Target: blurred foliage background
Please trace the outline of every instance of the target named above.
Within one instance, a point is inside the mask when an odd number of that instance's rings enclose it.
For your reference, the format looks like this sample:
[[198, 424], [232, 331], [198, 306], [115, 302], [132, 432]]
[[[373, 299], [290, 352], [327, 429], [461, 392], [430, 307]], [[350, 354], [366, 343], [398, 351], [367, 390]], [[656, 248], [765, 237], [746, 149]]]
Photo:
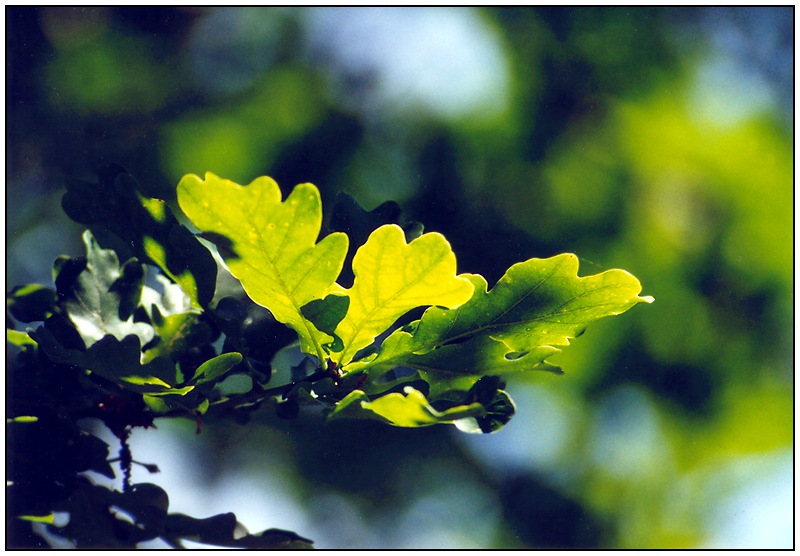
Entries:
[[251, 531], [280, 526], [314, 539], [320, 548], [689, 548], [772, 548], [793, 546], [793, 8], [196, 8], [6, 7], [7, 105], [7, 287], [28, 282], [50, 283], [50, 267], [58, 254], [81, 255], [80, 228], [63, 215], [59, 204], [65, 178], [89, 179], [100, 163], [120, 162], [153, 194], [171, 200], [180, 176], [209, 170], [245, 184], [260, 174], [273, 176], [287, 193], [297, 182], [315, 182], [329, 207], [337, 191], [347, 191], [369, 210], [386, 199], [400, 202], [408, 216], [447, 236], [459, 257], [460, 270], [484, 274], [492, 284], [513, 262], [570, 251], [580, 255], [583, 275], [619, 266], [636, 274], [656, 303], [592, 326], [556, 359], [567, 375], [512, 376], [508, 387], [519, 413], [503, 431], [487, 436], [467, 435], [447, 427], [408, 431], [360, 421], [323, 423], [316, 414], [285, 422], [265, 414], [258, 423], [208, 427], [196, 437], [193, 423], [160, 422], [158, 431], [134, 430], [131, 441], [135, 459], [158, 463], [160, 475], [134, 468], [134, 480], [160, 483], [171, 495], [171, 509], [201, 517], [232, 510]]

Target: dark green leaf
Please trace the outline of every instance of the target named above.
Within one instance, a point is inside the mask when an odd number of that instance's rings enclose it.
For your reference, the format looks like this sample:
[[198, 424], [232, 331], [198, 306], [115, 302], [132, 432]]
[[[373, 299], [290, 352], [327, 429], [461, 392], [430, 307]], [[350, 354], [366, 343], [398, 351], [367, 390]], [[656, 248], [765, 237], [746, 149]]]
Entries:
[[180, 285], [196, 306], [205, 308], [212, 299], [216, 282], [216, 264], [208, 251], [189, 231], [178, 222], [164, 201], [144, 196], [132, 176], [119, 166], [111, 164], [98, 169], [99, 183], [93, 183], [77, 180], [68, 180], [67, 191], [62, 200], [63, 209], [72, 219], [96, 229], [109, 230], [133, 247], [135, 255], [144, 261], [151, 261], [173, 280]]
[[398, 224], [404, 229], [407, 243], [422, 235], [423, 227], [419, 222], [406, 222], [399, 205], [393, 201], [387, 201], [370, 211], [365, 210], [355, 199], [346, 193], [340, 192], [336, 196], [330, 218], [327, 227], [331, 232], [345, 232], [350, 239], [349, 250], [339, 282], [348, 287], [353, 282], [352, 260], [358, 247], [364, 244], [371, 233], [382, 225], [389, 224]]
[[176, 371], [174, 365], [168, 358], [160, 357], [144, 365], [140, 361], [141, 349], [137, 336], [126, 336], [121, 341], [110, 335], [104, 337], [95, 343], [86, 351], [64, 348], [45, 324], [32, 333], [42, 350], [51, 361], [78, 366], [134, 392], [156, 395], [173, 394], [183, 396], [193, 389], [193, 386], [177, 387]]
[[52, 289], [36, 284], [30, 284], [13, 288], [11, 292], [7, 294], [7, 309], [15, 319], [25, 322], [43, 321], [52, 314], [58, 300], [57, 293]]
[[135, 520], [138, 526], [153, 531], [153, 538], [164, 529], [169, 505], [169, 498], [166, 492], [159, 486], [148, 483], [133, 484], [128, 492], [112, 491], [110, 496], [111, 502], [131, 515]]
[[341, 295], [331, 294], [322, 299], [314, 300], [300, 308], [304, 317], [312, 322], [318, 329], [333, 336], [336, 327], [346, 314], [349, 306], [350, 301], [349, 297]]
[[486, 414], [462, 419], [455, 422], [456, 427], [465, 432], [476, 433], [491, 433], [497, 431], [507, 424], [516, 412], [515, 404], [508, 394], [501, 389], [505, 386], [497, 376], [485, 376], [478, 380], [466, 394], [464, 399], [468, 403], [479, 402], [486, 410]]
[[307, 549], [312, 548], [313, 541], [302, 537], [293, 532], [277, 529], [270, 529], [254, 535], [249, 534], [243, 526], [237, 522], [236, 517], [233, 513], [225, 513], [202, 519], [193, 518], [182, 514], [170, 514], [167, 518], [165, 525], [165, 534], [170, 537], [176, 537], [216, 546], [238, 548], [261, 549]]

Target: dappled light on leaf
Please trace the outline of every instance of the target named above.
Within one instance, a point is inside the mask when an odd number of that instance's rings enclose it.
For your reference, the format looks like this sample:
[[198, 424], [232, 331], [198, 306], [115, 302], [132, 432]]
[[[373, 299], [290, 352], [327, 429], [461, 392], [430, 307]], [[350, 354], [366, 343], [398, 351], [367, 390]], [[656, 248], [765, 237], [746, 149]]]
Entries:
[[100, 248], [92, 234], [88, 231], [83, 234], [87, 252], [87, 256], [79, 272], [69, 273], [61, 272], [56, 282], [59, 294], [65, 298], [65, 306], [72, 321], [81, 335], [86, 346], [89, 347], [109, 333], [120, 341], [127, 335], [136, 335], [144, 345], [153, 338], [154, 334], [152, 327], [144, 323], [134, 322], [132, 312], [139, 299], [144, 278], [142, 266], [131, 260], [120, 268], [118, 258], [114, 251]]
[[136, 255], [143, 262], [151, 261], [183, 289], [197, 308], [206, 306], [211, 300], [215, 288], [216, 266], [210, 254], [199, 243], [186, 228], [179, 224], [177, 220], [163, 200], [146, 196], [134, 178], [118, 165], [108, 164], [98, 170], [99, 180], [97, 184], [78, 180], [69, 180], [62, 202], [65, 212], [78, 222], [91, 226], [94, 231], [111, 231], [130, 245]]

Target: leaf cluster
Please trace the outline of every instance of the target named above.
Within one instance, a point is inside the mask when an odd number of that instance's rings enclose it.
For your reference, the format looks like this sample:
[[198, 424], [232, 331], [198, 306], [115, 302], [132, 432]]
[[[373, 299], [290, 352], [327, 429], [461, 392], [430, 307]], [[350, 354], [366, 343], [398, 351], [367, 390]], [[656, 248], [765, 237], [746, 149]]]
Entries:
[[[313, 184], [300, 184], [284, 199], [278, 184], [266, 176], [243, 186], [210, 174], [185, 176], [177, 187], [177, 206], [148, 196], [128, 173], [114, 165], [101, 169], [98, 183], [70, 181], [62, 203], [68, 215], [91, 228], [84, 233], [85, 256], [55, 260], [52, 287], [26, 284], [7, 293], [8, 343], [18, 349], [7, 418], [9, 434], [9, 512], [12, 536], [22, 547], [41, 543], [31, 524], [38, 524], [82, 547], [127, 547], [157, 537], [176, 547], [184, 539], [230, 547], [306, 547], [311, 542], [286, 531], [269, 530], [257, 536], [244, 533], [231, 513], [200, 520], [168, 512], [166, 493], [151, 484], [130, 484], [131, 454], [126, 442], [132, 428], [153, 426], [155, 419], [179, 417], [196, 421], [198, 434], [204, 423], [230, 418], [245, 424], [255, 411], [272, 407], [280, 418], [295, 418], [303, 405], [320, 407], [328, 419], [369, 419], [404, 428], [452, 423], [464, 432], [491, 433], [505, 426], [516, 410], [504, 384], [508, 375], [540, 370], [561, 373], [548, 359], [597, 319], [621, 313], [652, 298], [638, 296], [642, 288], [636, 278], [621, 269], [579, 278], [577, 258], [570, 254], [528, 260], [511, 267], [492, 289], [480, 275], [458, 273], [456, 256], [441, 233], [424, 233], [420, 223], [404, 221], [398, 206], [387, 203], [368, 213], [347, 195], [340, 195], [325, 226], [319, 192]], [[120, 440], [121, 492], [93, 484], [83, 474], [89, 470], [113, 479], [109, 447], [78, 421], [103, 422]], [[242, 290], [226, 287], [217, 270], [234, 276]], [[118, 244], [117, 249], [102, 248], [99, 236]], [[58, 520], [59, 511], [69, 516], [65, 525]], [[31, 323], [24, 332], [13, 323]], [[60, 461], [56, 467], [42, 453]]]
[[[345, 416], [380, 420], [398, 426], [413, 427], [452, 422], [464, 430], [491, 432], [474, 424], [502, 406], [505, 418], [494, 422], [501, 426], [513, 415], [514, 406], [498, 379], [491, 400], [500, 397], [508, 401], [491, 408], [471, 398], [471, 389], [483, 378], [537, 370], [562, 372], [547, 360], [596, 319], [621, 313], [652, 298], [638, 296], [642, 288], [637, 279], [621, 269], [579, 278], [577, 257], [569, 253], [546, 259], [532, 259], [512, 266], [491, 290], [481, 275], [458, 274], [455, 254], [441, 233], [422, 233], [422, 225], [381, 222], [381, 214], [395, 220], [399, 216], [384, 205], [369, 213], [350, 200], [333, 214], [349, 213], [349, 229], [363, 230], [373, 225], [363, 244], [353, 250], [340, 217], [323, 233], [321, 204], [318, 190], [311, 184], [299, 184], [284, 201], [278, 184], [265, 176], [243, 186], [210, 173], [203, 178], [190, 174], [179, 182], [177, 196], [181, 210], [216, 248], [225, 265], [251, 299], [297, 333], [300, 351], [314, 361], [316, 370], [326, 370], [338, 392], [327, 385], [303, 386], [302, 398], [324, 404], [331, 418]], [[351, 252], [353, 284], [346, 288], [338, 282]], [[425, 310], [415, 321], [408, 318], [410, 312]], [[297, 387], [287, 394], [299, 398]]]

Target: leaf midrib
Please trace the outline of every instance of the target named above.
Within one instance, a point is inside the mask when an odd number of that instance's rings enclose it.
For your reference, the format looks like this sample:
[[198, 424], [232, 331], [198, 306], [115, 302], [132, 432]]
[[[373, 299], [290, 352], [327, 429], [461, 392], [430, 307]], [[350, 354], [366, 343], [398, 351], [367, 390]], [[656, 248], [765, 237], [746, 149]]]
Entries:
[[[359, 323], [355, 323], [347, 314], [344, 319], [350, 323], [354, 330], [347, 343], [348, 345], [341, 354], [341, 364], [344, 365], [350, 362], [347, 358], [350, 354], [350, 346], [352, 342], [367, 323], [371, 322], [373, 315], [398, 297], [404, 292], [421, 281], [424, 276], [451, 253], [445, 252], [431, 264], [425, 268], [425, 271], [419, 274], [418, 278], [404, 286], [384, 301], [382, 305], [377, 305], [361, 319]], [[375, 276], [375, 282], [379, 282], [378, 277], [378, 273]], [[381, 249], [381, 257], [384, 250], [385, 249]], [[411, 247], [410, 243], [405, 246]], [[344, 337], [342, 340], [345, 343]]]
[[[439, 346], [465, 338], [478, 335], [484, 332], [505, 327], [510, 327], [539, 322], [551, 322], [544, 320], [557, 315], [566, 315], [575, 311], [567, 311], [559, 313], [559, 310], [578, 299], [602, 290], [624, 288], [629, 286], [613, 284], [599, 287], [574, 296], [570, 298], [548, 313], [531, 318], [506, 322], [498, 322], [502, 317], [510, 312], [539, 289], [544, 283], [548, 282], [570, 258], [564, 257], [557, 265], [530, 290], [492, 319], [489, 323], [450, 337], [446, 336], [456, 324], [458, 315], [452, 320], [446, 332], [428, 343], [424, 344], [415, 350], [429, 351]], [[603, 303], [584, 307], [580, 310], [591, 309], [606, 306], [612, 306], [617, 303]], [[573, 326], [579, 326], [587, 324], [596, 319], [567, 324]], [[397, 361], [402, 361], [402, 355], [388, 359], [388, 362]], [[456, 309], [460, 312], [464, 305]], [[486, 295], [492, 295], [490, 290]], [[579, 281], [582, 277], [577, 277]]]
[[[295, 289], [290, 289], [283, 278], [271, 256], [267, 252], [264, 246], [265, 238], [263, 231], [256, 227], [250, 221], [250, 229], [256, 233], [258, 241], [254, 242], [256, 247], [268, 264], [285, 297], [289, 299], [292, 307], [313, 343], [320, 362], [324, 361], [325, 357], [324, 352], [317, 338], [311, 329], [307, 320], [303, 317], [298, 304], [295, 299], [294, 293]], [[218, 224], [217, 229], [223, 232], [227, 232], [227, 237], [242, 237], [246, 238], [246, 234], [238, 235], [233, 227], [226, 224], [225, 220], [218, 215], [220, 214], [209, 206], [204, 208], [215, 217]], [[268, 275], [257, 267], [241, 258], [238, 262], [251, 268], [254, 272], [263, 276]], [[259, 195], [257, 207], [258, 211], [262, 210], [264, 197]], [[296, 260], [306, 252], [315, 248], [313, 244], [294, 259]], [[296, 217], [297, 207], [293, 209], [292, 223]], [[282, 246], [288, 235], [283, 238]], [[281, 200], [278, 204], [285, 204]]]

